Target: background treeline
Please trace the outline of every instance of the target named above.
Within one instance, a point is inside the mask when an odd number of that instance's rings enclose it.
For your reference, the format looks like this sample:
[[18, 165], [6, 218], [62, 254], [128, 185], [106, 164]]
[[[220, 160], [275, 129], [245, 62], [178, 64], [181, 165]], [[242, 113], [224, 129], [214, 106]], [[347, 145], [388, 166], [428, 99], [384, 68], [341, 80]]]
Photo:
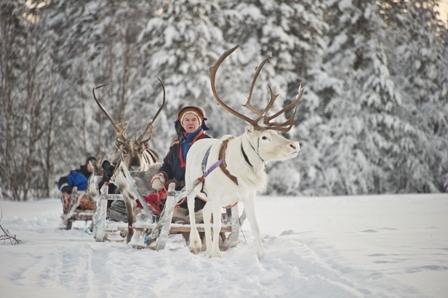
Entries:
[[448, 189], [448, 31], [446, 25], [439, 20], [436, 0], [332, 0], [318, 1], [230, 0], [124, 1], [100, 0], [60, 1], [0, 0], [0, 191], [2, 198], [18, 200], [54, 195], [54, 180], [82, 163], [87, 155], [110, 156], [114, 149], [114, 130], [92, 99], [91, 90], [94, 85], [109, 83], [98, 92], [116, 121], [129, 121], [128, 135], [138, 135], [152, 117], [161, 101], [161, 90], [156, 78], [160, 77], [166, 85], [168, 103], [157, 123], [151, 144], [163, 157], [174, 135], [173, 122], [180, 105], [194, 104], [203, 106], [208, 114], [211, 135], [240, 134], [245, 124], [222, 111], [211, 96], [208, 75], [209, 67], [222, 52], [237, 44], [242, 47], [221, 67], [218, 77], [220, 94], [236, 108], [246, 98], [254, 68], [266, 56], [272, 57], [260, 77], [253, 100], [260, 104], [266, 103], [268, 81], [283, 100], [295, 97], [299, 81], [304, 82], [306, 89], [297, 117], [297, 125], [288, 134], [302, 143], [302, 155], [292, 161], [269, 164], [270, 180], [267, 193], [289, 195], [329, 195], [385, 193], [441, 192]]

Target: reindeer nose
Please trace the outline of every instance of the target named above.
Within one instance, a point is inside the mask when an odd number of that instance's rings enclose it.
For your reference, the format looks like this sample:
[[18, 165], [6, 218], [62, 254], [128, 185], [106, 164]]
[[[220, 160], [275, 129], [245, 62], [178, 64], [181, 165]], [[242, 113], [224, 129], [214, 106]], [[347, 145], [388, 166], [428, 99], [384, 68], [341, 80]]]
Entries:
[[289, 147], [290, 145], [290, 149], [291, 148], [296, 151], [298, 151], [300, 148], [300, 146], [298, 142], [292, 142], [294, 143], [290, 143]]

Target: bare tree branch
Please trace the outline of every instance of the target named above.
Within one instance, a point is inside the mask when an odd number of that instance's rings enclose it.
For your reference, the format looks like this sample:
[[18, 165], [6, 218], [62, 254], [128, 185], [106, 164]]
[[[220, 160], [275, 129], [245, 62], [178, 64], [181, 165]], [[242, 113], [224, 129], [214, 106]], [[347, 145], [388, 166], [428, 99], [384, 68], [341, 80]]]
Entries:
[[[18, 239], [17, 239], [16, 235], [12, 235], [9, 231], [0, 224], [0, 229], [2, 232], [2, 234], [0, 236], [0, 242], [7, 241], [9, 240], [11, 245], [14, 245], [22, 243], [22, 241]], [[2, 213], [0, 208], [0, 221], [2, 217]]]

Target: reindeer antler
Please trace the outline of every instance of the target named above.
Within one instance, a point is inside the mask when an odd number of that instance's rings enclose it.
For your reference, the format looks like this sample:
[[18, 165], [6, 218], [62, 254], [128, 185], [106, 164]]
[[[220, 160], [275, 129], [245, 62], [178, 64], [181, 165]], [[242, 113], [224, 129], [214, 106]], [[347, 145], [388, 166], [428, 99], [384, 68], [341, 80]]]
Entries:
[[254, 126], [256, 126], [256, 121], [255, 121], [244, 115], [231, 108], [231, 107], [225, 104], [221, 99], [217, 93], [215, 84], [216, 74], [217, 71], [222, 62], [233, 52], [239, 47], [238, 44], [237, 46], [224, 52], [219, 59], [215, 62], [213, 66], [211, 67], [209, 77], [210, 75], [210, 81], [213, 95], [218, 102], [219, 106], [220, 105], [227, 111], [241, 119], [253, 125]]
[[[224, 60], [236, 50], [240, 46], [236, 46], [223, 53], [210, 69], [210, 81], [213, 95], [220, 105], [227, 111], [252, 125], [255, 129], [262, 130], [270, 129], [287, 132], [294, 124], [294, 119], [298, 104], [303, 94], [303, 88], [301, 84], [299, 86], [298, 93], [295, 99], [293, 100], [279, 111], [270, 116], [267, 115], [278, 97], [278, 94], [275, 94], [268, 83], [268, 87], [270, 95], [270, 99], [265, 108], [261, 110], [254, 106], [251, 102], [254, 87], [260, 73], [265, 63], [269, 61], [269, 58], [264, 59], [257, 67], [254, 75], [252, 81], [247, 99], [243, 106], [245, 107], [258, 116], [254, 120], [227, 105], [219, 96], [216, 89], [216, 74], [218, 69]], [[272, 120], [284, 113], [287, 114], [292, 111], [286, 121], [282, 122], [273, 122]], [[263, 119], [262, 123], [259, 122]]]
[[[153, 118], [147, 125], [143, 133], [137, 138], [137, 142], [141, 143], [145, 143], [148, 142], [152, 135], [153, 124], [164, 107], [166, 103], [166, 99], [165, 97], [166, 93], [165, 91], [165, 87], [161, 79], [159, 78], [157, 78], [159, 81], [162, 87], [163, 96], [162, 103], [162, 104], [156, 113]], [[143, 138], [149, 133], [149, 136], [144, 139]]]
[[97, 86], [92, 89], [93, 96], [97, 104], [111, 122], [117, 134], [117, 142], [121, 143], [125, 142], [125, 137], [124, 135], [125, 129], [126, 128], [121, 125], [116, 124], [112, 117], [111, 116], [104, 107], [98, 99], [96, 95], [95, 90], [103, 87], [107, 85], [108, 84], [102, 84]]

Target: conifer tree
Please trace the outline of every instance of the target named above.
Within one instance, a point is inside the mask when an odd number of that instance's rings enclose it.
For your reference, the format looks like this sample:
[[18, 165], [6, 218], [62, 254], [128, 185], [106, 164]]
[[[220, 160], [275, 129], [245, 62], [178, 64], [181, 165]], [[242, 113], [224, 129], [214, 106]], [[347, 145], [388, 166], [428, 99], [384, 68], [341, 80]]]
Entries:
[[447, 105], [448, 101], [447, 84], [447, 61], [442, 52], [447, 48], [444, 42], [443, 35], [446, 29], [438, 18], [437, 7], [437, 1], [420, 1], [382, 1], [382, 15], [388, 25], [387, 39], [389, 60], [396, 62], [390, 65], [391, 73], [402, 94], [403, 105], [398, 117], [407, 123], [406, 132], [400, 142], [402, 150], [399, 162], [395, 163], [394, 177], [399, 179], [396, 183], [398, 191], [415, 192], [441, 191], [446, 178], [447, 168], [446, 142], [448, 133], [447, 126]]

